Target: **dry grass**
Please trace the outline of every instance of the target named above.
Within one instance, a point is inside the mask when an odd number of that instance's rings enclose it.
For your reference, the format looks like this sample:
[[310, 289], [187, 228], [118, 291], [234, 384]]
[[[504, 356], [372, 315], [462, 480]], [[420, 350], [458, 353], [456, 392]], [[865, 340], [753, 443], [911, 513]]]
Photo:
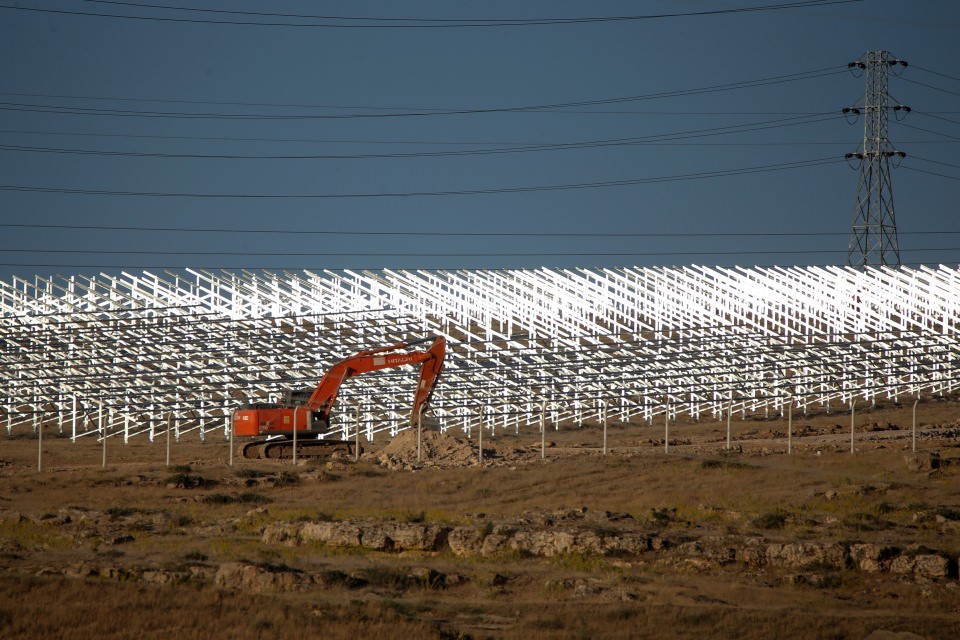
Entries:
[[378, 611], [372, 616], [361, 607], [302, 603], [192, 587], [169, 588], [57, 578], [2, 578], [0, 582], [0, 634], [6, 638], [59, 638], [65, 640], [152, 638], [202, 639], [224, 637], [240, 640], [258, 640], [264, 638], [325, 638], [351, 640], [361, 633], [368, 637], [404, 639], [437, 636], [432, 626], [388, 611]]
[[[724, 598], [667, 583], [662, 586], [675, 602], [663, 602], [653, 593], [642, 601], [595, 603], [551, 600], [549, 596], [533, 599], [529, 596], [475, 595], [466, 601], [453, 601], [426, 590], [425, 597], [358, 599], [319, 594], [306, 597], [255, 596], [188, 586], [173, 588], [57, 578], [4, 578], [0, 580], [0, 632], [6, 638], [158, 638], [327, 638], [423, 638], [486, 637], [511, 638], [668, 638], [685, 637], [766, 639], [775, 637], [820, 638], [863, 638], [875, 629], [909, 631], [931, 638], [956, 637], [960, 630], [956, 616], [907, 609], [879, 611], [852, 603], [840, 607], [818, 602], [776, 603], [785, 593], [771, 594], [759, 600], [752, 594], [729, 593]], [[737, 601], [746, 594], [754, 597], [749, 602]]]

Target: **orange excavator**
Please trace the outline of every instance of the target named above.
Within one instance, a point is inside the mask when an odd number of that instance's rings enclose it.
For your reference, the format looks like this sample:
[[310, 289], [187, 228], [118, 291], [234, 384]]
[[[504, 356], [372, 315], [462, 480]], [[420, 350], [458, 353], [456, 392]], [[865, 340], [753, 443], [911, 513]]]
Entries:
[[283, 403], [259, 403], [246, 405], [235, 412], [233, 428], [236, 437], [251, 436], [257, 438], [243, 447], [243, 457], [252, 459], [263, 458], [283, 459], [292, 457], [295, 442], [297, 456], [307, 458], [328, 457], [337, 452], [351, 455], [358, 453], [352, 441], [321, 438], [321, 434], [329, 428], [331, 411], [342, 384], [347, 378], [374, 371], [420, 363], [421, 368], [410, 420], [414, 425], [421, 412], [426, 410], [444, 363], [446, 345], [444, 336], [436, 336], [428, 349], [421, 351], [404, 351], [413, 346], [429, 342], [429, 338], [362, 351], [337, 363], [326, 372], [314, 390], [287, 391]]

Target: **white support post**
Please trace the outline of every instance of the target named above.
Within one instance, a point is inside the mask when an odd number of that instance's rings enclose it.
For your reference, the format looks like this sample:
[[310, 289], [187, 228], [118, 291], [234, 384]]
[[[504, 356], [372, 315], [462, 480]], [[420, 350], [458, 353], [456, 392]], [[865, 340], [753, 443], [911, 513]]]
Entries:
[[359, 460], [360, 444], [361, 411], [359, 402], [357, 400], [355, 410], [356, 415], [355, 418], [355, 462]]
[[916, 454], [917, 434], [917, 406], [919, 402], [919, 394], [918, 394], [913, 404], [912, 415], [912, 452]]
[[230, 413], [229, 434], [229, 446], [228, 465], [232, 467], [233, 466], [234, 446], [234, 430], [235, 410]]
[[666, 455], [669, 451], [669, 397], [665, 395], [665, 423], [664, 452]]
[[77, 432], [78, 408], [78, 401], [75, 393], [73, 396], [73, 407], [72, 426], [72, 430], [71, 441], [75, 443], [76, 442]]
[[295, 406], [293, 413], [293, 422], [292, 427], [293, 431], [292, 444], [293, 448], [292, 459], [292, 463], [295, 467], [297, 464], [297, 438], [298, 432], [297, 425], [297, 421], [299, 406]]
[[545, 459], [545, 421], [546, 403], [542, 403], [541, 407], [540, 418], [541, 444], [541, 459]]
[[732, 429], [731, 427], [732, 419], [733, 401], [732, 397], [728, 406], [727, 416], [727, 420], [726, 449], [729, 451], [732, 447]]
[[603, 456], [607, 455], [607, 441], [608, 419], [608, 412], [609, 404], [606, 400], [603, 405]]
[[[229, 423], [225, 423], [224, 428], [224, 438], [229, 439], [232, 437], [233, 425], [233, 421], [235, 409], [230, 411], [231, 419]], [[229, 403], [225, 400], [223, 409], [226, 414], [229, 407]]]
[[855, 419], [856, 399], [851, 398], [850, 404], [851, 412], [851, 429], [850, 436], [851, 434], [850, 447], [850, 453], [853, 454], [855, 453]]
[[484, 418], [484, 412], [482, 406], [479, 413], [479, 423], [478, 446], [478, 461], [481, 466], [483, 465], [483, 440]]
[[38, 431], [38, 472], [42, 472], [42, 420], [41, 421], [40, 429]]
[[366, 436], [367, 442], [372, 444], [374, 440], [374, 430], [373, 421], [370, 415], [370, 405], [369, 401], [365, 404], [366, 414]]
[[422, 420], [423, 408], [422, 404], [418, 411], [417, 420], [417, 458], [418, 464], [421, 460], [422, 450]]
[[788, 405], [788, 452], [787, 450], [788, 455], [792, 454], [792, 399]]
[[166, 466], [169, 467], [170, 465], [170, 435], [173, 427], [173, 423], [174, 419], [172, 411], [168, 413], [168, 420], [166, 432]]
[[105, 426], [103, 424], [104, 417], [103, 416], [103, 408], [101, 404], [100, 411], [100, 429], [102, 441], [102, 468], [106, 469], [106, 460], [107, 456], [106, 452], [107, 444], [107, 434]]

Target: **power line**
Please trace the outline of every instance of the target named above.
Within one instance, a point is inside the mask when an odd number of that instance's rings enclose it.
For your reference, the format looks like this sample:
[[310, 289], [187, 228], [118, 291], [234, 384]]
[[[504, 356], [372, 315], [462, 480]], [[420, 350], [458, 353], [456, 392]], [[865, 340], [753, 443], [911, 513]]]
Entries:
[[[15, 92], [0, 92], [0, 96], [29, 97], [53, 99], [67, 99], [127, 102], [158, 103], [199, 104], [241, 106], [264, 106], [280, 108], [348, 109], [378, 111], [446, 111], [450, 110], [436, 107], [430, 108], [392, 107], [313, 105], [290, 105], [275, 103], [258, 103], [172, 100], [59, 95], [53, 94], [31, 94]], [[520, 111], [516, 113], [547, 113], [605, 115], [647, 115], [670, 116], [772, 116], [776, 115], [787, 116], [807, 116], [820, 115], [823, 111], [706, 111], [662, 110], [595, 110], [573, 109], [552, 110], [544, 108], [533, 111]], [[66, 132], [62, 135], [96, 135], [79, 133]], [[933, 113], [960, 113], [956, 111], [939, 111]], [[247, 140], [252, 138], [225, 138], [232, 139]], [[285, 139], [284, 141], [298, 141], [301, 139]], [[17, 133], [9, 130], [0, 132]], [[55, 107], [58, 105], [42, 105]]]
[[919, 160], [930, 163], [936, 164], [953, 168], [960, 169], [960, 165], [939, 161], [924, 158], [911, 154], [910, 158], [912, 159]]
[[[561, 109], [551, 109], [546, 108], [534, 110], [508, 111], [512, 114], [525, 114], [586, 115], [639, 115], [678, 116], [730, 116], [753, 115], [815, 115], [820, 112], [800, 111], [695, 111], [665, 110], [614, 110], [610, 109], [594, 110], [569, 108]], [[398, 108], [389, 108], [358, 106], [354, 107], [340, 107], [342, 108], [361, 109], [375, 111], [396, 111]], [[421, 109], [418, 111], [445, 111], [436, 107], [435, 109]], [[66, 115], [84, 115], [82, 114], [72, 114], [68, 112], [55, 111], [51, 113], [62, 113]], [[29, 109], [8, 109], [8, 110], [29, 112]], [[936, 113], [960, 113], [956, 111], [940, 111]], [[323, 107], [331, 110], [335, 107]], [[57, 105], [40, 105], [55, 107]], [[47, 111], [38, 111], [43, 114]]]
[[236, 26], [368, 29], [475, 28], [560, 25], [632, 22], [668, 18], [763, 12], [854, 3], [863, 0], [808, 0], [761, 6], [697, 11], [693, 12], [640, 15], [602, 16], [571, 18], [500, 19], [491, 20], [363, 17], [268, 13], [203, 9], [162, 5], [141, 4], [128, 2], [110, 2], [106, 0], [85, 0], [102, 4], [110, 4], [137, 9], [201, 12], [225, 15], [243, 15], [253, 17], [270, 17], [321, 20], [338, 20], [346, 22], [276, 22], [212, 19], [183, 18], [160, 16], [131, 15], [101, 12], [67, 10], [9, 5], [0, 5], [0, 9], [35, 12], [39, 13], [173, 23], [206, 24]]
[[960, 96], [960, 92], [952, 91], [921, 82], [902, 77], [898, 79], [910, 83], [928, 88], [945, 93], [957, 96]]
[[393, 231], [339, 231], [317, 230], [259, 229], [164, 227], [147, 227], [92, 225], [6, 223], [0, 223], [0, 228], [30, 228], [53, 229], [126, 231], [235, 233], [242, 234], [329, 235], [388, 236], [431, 236], [454, 237], [467, 236], [498, 237], [686, 237], [739, 236], [777, 236], [846, 235], [845, 233], [825, 232], [773, 233], [663, 233], [618, 233], [574, 232], [570, 233], [558, 232], [421, 232]]
[[[371, 106], [367, 105], [342, 105], [303, 103], [284, 103], [268, 102], [195, 100], [191, 99], [149, 98], [43, 93], [11, 92], [0, 92], [0, 96], [25, 97], [64, 100], [79, 100], [115, 102], [172, 104], [206, 105], [244, 107], [295, 108], [318, 109], [348, 109], [378, 111], [451, 111], [450, 107]], [[723, 111], [671, 111], [632, 111], [623, 113], [642, 114], [671, 115], [815, 115], [821, 112]], [[805, 75], [831, 70], [831, 67], [789, 75]], [[592, 113], [618, 113], [609, 111], [600, 111]]]
[[58, 187], [38, 187], [23, 185], [0, 185], [0, 191], [8, 191], [32, 193], [53, 193], [79, 195], [215, 199], [359, 199], [405, 197], [431, 197], [500, 194], [605, 188], [715, 178], [820, 166], [839, 163], [846, 160], [829, 157], [816, 159], [733, 169], [726, 169], [678, 175], [594, 182], [532, 186], [436, 191], [413, 191], [403, 192], [320, 194], [249, 194], [131, 191]]
[[[786, 254], [797, 255], [846, 253], [846, 249], [840, 250], [829, 249], [815, 250], [748, 250], [726, 251], [669, 251], [647, 252], [638, 251], [620, 252], [589, 251], [581, 252], [462, 252], [386, 252], [382, 251], [362, 252], [353, 251], [345, 252], [305, 252], [195, 251], [116, 250], [17, 248], [0, 248], [0, 253], [35, 253], [97, 255], [187, 256], [202, 256], [299, 257], [348, 257], [352, 256], [417, 257], [600, 257], [639, 257], [707, 255], [712, 256], [747, 255], [777, 255]], [[914, 252], [960, 251], [960, 247], [938, 247], [931, 248], [904, 250]]]
[[[831, 76], [847, 73], [834, 67], [816, 70], [702, 87], [620, 97], [546, 104], [486, 108], [406, 110], [384, 113], [306, 114], [240, 114], [170, 111], [145, 111], [122, 109], [110, 109], [11, 102], [0, 102], [0, 110], [37, 113], [126, 117], [194, 119], [253, 120], [327, 120], [400, 118], [533, 112], [540, 113], [552, 110], [633, 102], [744, 89]], [[316, 106], [315, 108], [341, 108]]]
[[960, 77], [958, 77], [946, 74], [915, 65], [911, 65], [911, 69], [912, 68], [932, 74], [947, 78], [955, 81], [960, 82]]
[[764, 130], [816, 123], [843, 118], [842, 114], [790, 122], [807, 116], [765, 121], [636, 137], [498, 148], [419, 152], [351, 154], [276, 154], [266, 155], [244, 154], [210, 154], [104, 150], [69, 148], [59, 148], [0, 144], [0, 150], [16, 152], [50, 153], [54, 154], [188, 159], [250, 159], [293, 160], [320, 159], [353, 160], [358, 159], [386, 159], [514, 154], [519, 153], [544, 152], [626, 146], [642, 146], [655, 142], [695, 138]]
[[[504, 22], [514, 23], [518, 19], [459, 19], [376, 17], [298, 14], [271, 12], [259, 12], [201, 8], [165, 5], [114, 0], [82, 0], [88, 3], [140, 8], [147, 8], [190, 12], [261, 17], [278, 17], [287, 18], [333, 20], [347, 20], [369, 22], [403, 23], [408, 22], [420, 22], [441, 24], [450, 23], [459, 24], [463, 23], [492, 24]], [[801, 7], [808, 5], [824, 4], [826, 0], [807, 0], [763, 7], [744, 8], [670, 14], [656, 14], [641, 16], [611, 16], [576, 18], [546, 18], [522, 19], [537, 22], [569, 22], [648, 19], [666, 17], [678, 17], [690, 15], [705, 15], [759, 11], [777, 9], [795, 8], [794, 5]]]
[[[453, 141], [419, 140], [378, 140], [290, 138], [259, 138], [220, 136], [205, 136], [133, 134], [90, 132], [22, 130], [9, 130], [0, 130], [0, 134], [53, 136], [96, 137], [124, 139], [142, 139], [272, 143], [328, 144], [389, 145], [431, 146], [533, 146], [541, 143], [531, 141]], [[789, 140], [791, 141], [686, 143], [649, 142], [644, 144], [650, 146], [777, 146], [800, 145], [840, 145], [849, 146], [847, 142], [831, 141]], [[716, 115], [781, 115], [814, 116], [817, 112], [800, 113], [792, 112], [730, 112]], [[902, 144], [946, 144], [950, 141], [913, 140]], [[927, 112], [922, 115], [931, 115]]]
[[932, 113], [915, 110], [911, 113], [914, 113], [936, 119], [950, 123], [960, 125], [960, 121], [955, 120], [932, 114]]
[[960, 180], [960, 177], [952, 176], [934, 172], [904, 165], [902, 165], [901, 168], [917, 172], [940, 177], [952, 180]]
[[[848, 236], [847, 232], [814, 231], [792, 232], [618, 232], [614, 233], [588, 232], [454, 232], [428, 231], [381, 231], [359, 230], [342, 231], [299, 229], [257, 229], [182, 227], [160, 227], [26, 223], [0, 223], [0, 228], [52, 229], [139, 232], [209, 233], [226, 234], [252, 234], [261, 235], [270, 234], [293, 235], [354, 236], [441, 237], [598, 237], [602, 238], [623, 237], [639, 238], [694, 237], [815, 237]], [[899, 235], [960, 235], [960, 230], [928, 230], [924, 231], [902, 231]]]
[[960, 137], [954, 136], [940, 132], [900, 122], [899, 125], [900, 126], [924, 132], [929, 133], [954, 140], [960, 140]]
[[[38, 263], [5, 263], [0, 263], [0, 267], [15, 268], [21, 267], [32, 268], [111, 269], [135, 269], [180, 270], [190, 268], [217, 271], [264, 271], [268, 272], [301, 271], [315, 269], [363, 271], [378, 271], [386, 269], [417, 269], [442, 272], [523, 268], [500, 265], [493, 267], [464, 266], [426, 267], [419, 265], [412, 267], [377, 265], [350, 265], [346, 266], [314, 265], [288, 265], [270, 266], [232, 265], [151, 265], [131, 263], [121, 264]], [[633, 263], [605, 263], [591, 265], [577, 264], [576, 269], [597, 269], [632, 268], [639, 266]], [[900, 266], [919, 266], [960, 265], [960, 259], [931, 262], [902, 262]], [[816, 267], [829, 268], [843, 266], [836, 263], [817, 263], [803, 265], [793, 264], [789, 267]], [[755, 264], [751, 262], [749, 266], [763, 268], [785, 267], [783, 264]], [[539, 265], [551, 268], [563, 268], [547, 265]], [[811, 255], [825, 252], [812, 251]], [[681, 255], [670, 252], [670, 256]], [[653, 266], [667, 266], [661, 264]]]

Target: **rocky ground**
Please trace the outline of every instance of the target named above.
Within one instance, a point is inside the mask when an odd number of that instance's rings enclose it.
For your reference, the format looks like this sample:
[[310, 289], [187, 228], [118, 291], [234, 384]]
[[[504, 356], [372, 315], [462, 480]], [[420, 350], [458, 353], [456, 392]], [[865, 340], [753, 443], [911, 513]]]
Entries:
[[921, 404], [917, 454], [912, 452], [909, 407], [887, 406], [859, 412], [851, 456], [849, 413], [795, 417], [791, 456], [786, 454], [786, 421], [757, 415], [734, 423], [733, 449], [726, 450], [726, 424], [706, 421], [671, 424], [669, 453], [663, 453], [663, 425], [619, 424], [608, 428], [608, 454], [602, 453], [602, 431], [596, 423], [550, 430], [542, 442], [537, 430], [485, 437], [482, 465], [476, 440], [428, 431], [423, 434], [418, 461], [415, 432], [371, 444], [358, 462], [348, 458], [299, 464], [230, 459], [222, 439], [176, 443], [167, 467], [162, 441], [112, 445], [104, 467], [99, 444], [44, 435], [44, 471], [37, 471], [37, 441], [28, 433], [0, 439], [0, 637], [13, 638], [309, 637], [354, 638], [359, 632], [399, 638], [681, 637], [926, 639], [960, 637], [960, 403], [931, 400]]

